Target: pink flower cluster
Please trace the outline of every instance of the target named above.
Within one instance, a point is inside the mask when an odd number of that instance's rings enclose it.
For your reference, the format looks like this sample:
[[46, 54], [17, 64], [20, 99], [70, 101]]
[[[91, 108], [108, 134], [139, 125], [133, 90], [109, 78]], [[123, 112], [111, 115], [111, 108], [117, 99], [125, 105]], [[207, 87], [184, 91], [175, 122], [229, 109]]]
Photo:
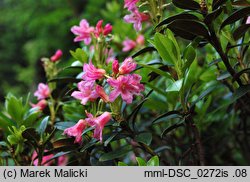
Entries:
[[143, 46], [144, 44], [144, 37], [143, 35], [139, 35], [136, 39], [135, 41], [127, 38], [128, 39], [124, 40], [122, 44], [123, 44], [123, 48], [122, 50], [123, 52], [127, 52], [132, 50], [138, 46]]
[[[141, 79], [141, 76], [136, 74], [131, 74], [131, 72], [135, 70], [137, 65], [133, 59], [130, 57], [125, 59], [123, 63], [120, 66], [118, 61], [114, 60], [112, 64], [112, 72], [111, 76], [105, 75], [107, 74], [105, 70], [100, 68], [95, 67], [91, 61], [87, 64], [85, 63], [83, 67], [83, 72], [82, 81], [78, 83], [78, 91], [73, 91], [72, 96], [77, 99], [81, 100], [81, 104], [86, 105], [89, 101], [92, 102], [96, 100], [97, 98], [101, 98], [106, 103], [114, 102], [117, 98], [119, 96], [128, 104], [132, 103], [133, 97], [135, 95], [140, 95], [141, 92], [144, 91], [144, 85], [140, 83]], [[77, 124], [65, 130], [64, 134], [75, 137], [75, 143], [82, 143], [82, 134], [86, 127], [90, 126], [95, 128], [94, 133], [94, 137], [102, 142], [102, 131], [104, 127], [111, 119], [111, 113], [105, 112], [98, 117], [94, 117], [91, 113], [87, 113], [87, 118], [79, 120]], [[109, 96], [105, 91], [104, 87], [96, 83], [96, 79], [100, 81], [107, 77], [108, 78], [106, 81], [110, 87], [111, 92], [110, 92]]]
[[104, 128], [104, 127], [111, 119], [112, 118], [110, 113], [108, 112], [104, 112], [104, 113], [97, 117], [95, 117], [92, 115], [93, 114], [87, 113], [87, 118], [79, 120], [77, 124], [71, 127], [64, 130], [64, 134], [75, 137], [75, 143], [81, 143], [82, 141], [82, 134], [86, 127], [89, 126], [94, 127], [94, 133], [93, 137], [101, 141], [102, 143], [102, 132]]
[[142, 28], [142, 22], [147, 21], [149, 19], [148, 15], [145, 14], [140, 12], [137, 7], [136, 4], [139, 0], [124, 0], [124, 8], [127, 8], [130, 13], [130, 14], [125, 16], [124, 19], [124, 21], [128, 23], [132, 23], [134, 27], [134, 28], [136, 31], [140, 31]]
[[34, 96], [36, 96], [38, 100], [38, 103], [36, 104], [32, 104], [30, 105], [34, 108], [36, 107], [40, 109], [41, 110], [43, 110], [47, 105], [46, 97], [47, 98], [48, 98], [50, 94], [50, 90], [48, 85], [43, 83], [39, 83], [38, 88], [34, 93]]
[[91, 27], [86, 19], [84, 19], [80, 21], [80, 25], [78, 26], [74, 26], [71, 28], [71, 32], [76, 35], [76, 38], [74, 40], [75, 42], [84, 41], [85, 44], [88, 45], [90, 44], [93, 37], [93, 35], [97, 38], [101, 36], [106, 36], [112, 32], [112, 28], [111, 24], [106, 24], [103, 28], [102, 23], [103, 25], [103, 20], [99, 20], [96, 26], [97, 27]]

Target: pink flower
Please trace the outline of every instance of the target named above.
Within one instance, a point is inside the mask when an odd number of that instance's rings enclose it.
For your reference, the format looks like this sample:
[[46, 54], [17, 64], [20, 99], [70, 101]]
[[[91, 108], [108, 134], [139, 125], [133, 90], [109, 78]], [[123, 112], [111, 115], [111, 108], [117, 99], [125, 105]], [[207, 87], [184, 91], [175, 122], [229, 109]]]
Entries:
[[104, 112], [103, 114], [95, 118], [94, 118], [92, 114], [88, 113], [87, 114], [88, 118], [86, 118], [86, 120], [90, 126], [95, 127], [94, 133], [93, 137], [100, 140], [102, 143], [102, 132], [104, 127], [111, 119], [112, 118], [110, 113], [108, 112]]
[[58, 166], [66, 166], [68, 161], [68, 157], [65, 155], [61, 156], [58, 158]]
[[112, 64], [112, 71], [113, 71], [115, 75], [119, 73], [119, 64], [118, 60], [114, 60]]
[[115, 101], [116, 98], [120, 95], [121, 95], [122, 99], [128, 104], [132, 103], [133, 97], [133, 95], [140, 95], [140, 92], [144, 91], [144, 85], [142, 84], [140, 84], [141, 76], [136, 74], [131, 74], [126, 76], [122, 75], [120, 76], [116, 79], [113, 78], [109, 78], [107, 81], [110, 86], [114, 88], [113, 92], [112, 90], [109, 97], [109, 98], [111, 102]]
[[246, 21], [246, 24], [250, 24], [250, 17], [249, 15]]
[[84, 130], [86, 127], [86, 121], [81, 119], [82, 120], [79, 120], [77, 124], [69, 128], [65, 129], [63, 134], [70, 136], [76, 137], [75, 138], [74, 144], [75, 143], [81, 143], [82, 141], [82, 134]]
[[109, 98], [107, 94], [105, 92], [104, 88], [98, 85], [96, 85], [96, 91], [97, 93], [101, 98], [104, 102], [109, 102]]
[[103, 35], [105, 36], [112, 32], [112, 25], [110, 24], [106, 24], [104, 28], [102, 26], [103, 20], [99, 20], [97, 24], [95, 29], [95, 33], [96, 37], [100, 37], [98, 36]]
[[63, 52], [61, 50], [57, 50], [55, 53], [50, 59], [52, 62], [56, 62], [56, 61], [60, 60], [61, 56], [62, 58]]
[[126, 15], [124, 18], [124, 21], [128, 23], [132, 23], [134, 24], [134, 28], [136, 31], [140, 31], [142, 28], [142, 22], [148, 20], [148, 16], [145, 14], [138, 11], [138, 9], [134, 9], [133, 12], [132, 10], [130, 15]]
[[92, 63], [91, 61], [89, 64], [87, 64], [85, 63], [83, 68], [84, 74], [82, 78], [86, 81], [93, 81], [103, 78], [103, 77], [106, 73], [107, 72], [103, 69], [99, 69], [95, 67]]
[[88, 24], [87, 20], [83, 19], [82, 21], [81, 19], [80, 26], [74, 26], [71, 28], [71, 32], [75, 34], [76, 35], [78, 36], [74, 39], [74, 42], [85, 41], [83, 42], [87, 45], [89, 45], [91, 41], [91, 33], [95, 32], [94, 31], [94, 28], [89, 26], [89, 22]]
[[136, 42], [132, 40], [127, 38], [128, 39], [124, 40], [122, 44], [123, 44], [123, 49], [122, 50], [123, 52], [127, 52], [135, 48], [136, 46]]
[[79, 91], [75, 91], [70, 95], [73, 97], [77, 99], [81, 100], [81, 104], [86, 105], [87, 102], [89, 101], [93, 101], [97, 99], [99, 97], [94, 88], [94, 84], [96, 83], [92, 82], [86, 81], [82, 81], [78, 83], [78, 87]]
[[[49, 154], [51, 155], [43, 156], [42, 160], [41, 165], [46, 166], [50, 166], [53, 162], [53, 160], [52, 160], [48, 162], [47, 161], [51, 159], [53, 156], [53, 154]], [[32, 156], [32, 160], [35, 160], [33, 162], [34, 166], [38, 166], [38, 160], [37, 155], [36, 151], [34, 151]], [[47, 152], [47, 150], [43, 151], [46, 152]], [[36, 157], [37, 159], [35, 159]], [[44, 164], [45, 163], [47, 164]]]
[[38, 110], [42, 110], [41, 111], [45, 109], [47, 105], [47, 101], [44, 99], [41, 100], [36, 104], [31, 103], [32, 108], [36, 108], [36, 107], [40, 109]]
[[143, 45], [144, 45], [145, 40], [143, 35], [138, 35], [137, 40], [136, 38], [136, 43], [142, 46]]
[[124, 0], [124, 8], [128, 8], [129, 12], [130, 11], [136, 8], [136, 3], [140, 0]]
[[122, 64], [119, 69], [119, 73], [122, 74], [127, 74], [135, 70], [136, 66], [136, 64], [134, 60], [130, 57], [128, 58], [126, 58]]
[[115, 57], [114, 52], [112, 48], [108, 49], [106, 49], [104, 53], [105, 54], [107, 55], [106, 64], [110, 64], [109, 63], [114, 61], [115, 59]]
[[38, 88], [35, 92], [34, 95], [35, 96], [39, 99], [37, 100], [47, 99], [45, 98], [49, 97], [50, 93], [50, 90], [47, 84], [39, 83]]

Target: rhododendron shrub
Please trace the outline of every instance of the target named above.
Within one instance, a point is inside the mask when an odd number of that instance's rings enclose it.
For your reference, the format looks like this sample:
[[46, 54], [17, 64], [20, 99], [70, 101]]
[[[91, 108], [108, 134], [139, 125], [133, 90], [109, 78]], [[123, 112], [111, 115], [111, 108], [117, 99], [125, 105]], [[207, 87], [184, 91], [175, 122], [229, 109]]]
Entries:
[[[182, 1], [174, 0], [170, 3], [164, 0], [153, 1], [141, 0], [124, 0], [122, 4], [113, 1], [107, 7], [108, 13], [103, 12], [103, 17], [96, 21], [84, 17], [74, 24], [69, 31], [72, 35], [72, 42], [79, 48], [70, 51], [71, 59], [66, 58], [67, 53], [57, 48], [52, 55], [42, 58], [40, 63], [44, 69], [45, 75], [44, 80], [36, 85], [31, 94], [24, 100], [11, 94], [7, 94], [4, 111], [0, 113], [0, 128], [4, 131], [4, 135], [0, 137], [0, 155], [5, 157], [0, 158], [0, 164], [6, 165], [10, 162], [20, 165], [48, 166], [53, 165], [189, 165], [243, 165], [250, 164], [249, 157], [249, 105], [249, 43], [249, 7], [239, 7], [230, 1], [221, 2], [213, 1], [209, 3], [186, 0]], [[225, 161], [225, 156], [230, 156], [229, 160]]]

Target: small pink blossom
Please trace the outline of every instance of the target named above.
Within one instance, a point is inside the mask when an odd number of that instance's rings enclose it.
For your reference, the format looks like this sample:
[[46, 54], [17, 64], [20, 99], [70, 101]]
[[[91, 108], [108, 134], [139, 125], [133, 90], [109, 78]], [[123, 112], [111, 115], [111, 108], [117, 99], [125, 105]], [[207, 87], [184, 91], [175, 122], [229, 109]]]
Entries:
[[141, 46], [143, 46], [145, 42], [144, 36], [142, 35], [138, 35], [137, 40], [136, 38], [136, 43]]
[[136, 66], [136, 64], [134, 60], [130, 57], [128, 59], [127, 57], [121, 65], [119, 69], [119, 73], [122, 74], [128, 74], [133, 71], [135, 70]]
[[85, 41], [83, 42], [87, 45], [89, 45], [91, 41], [91, 33], [95, 32], [94, 31], [94, 28], [89, 26], [89, 22], [88, 24], [87, 20], [83, 19], [82, 21], [81, 19], [80, 26], [74, 26], [71, 28], [71, 32], [75, 34], [76, 35], [78, 36], [74, 39], [74, 42]]
[[98, 85], [96, 85], [96, 91], [97, 93], [101, 98], [104, 102], [109, 102], [109, 98], [107, 94], [105, 92], [104, 88]]
[[56, 62], [56, 61], [60, 60], [63, 54], [64, 53], [60, 50], [57, 50], [55, 53], [50, 59], [52, 62]]
[[[51, 155], [43, 156], [42, 160], [41, 165], [46, 166], [50, 166], [53, 162], [53, 160], [52, 160], [48, 162], [47, 161], [51, 159], [53, 156], [53, 154], [49, 154]], [[32, 156], [32, 160], [35, 160], [33, 162], [34, 166], [38, 166], [38, 160], [36, 151], [34, 151]], [[47, 150], [46, 150], [43, 152], [47, 152]]]
[[122, 50], [123, 52], [127, 52], [130, 51], [136, 47], [136, 42], [132, 40], [127, 38], [128, 39], [124, 40], [122, 44], [123, 44], [123, 49]]
[[106, 24], [103, 29], [102, 23], [103, 25], [103, 20], [99, 20], [97, 24], [94, 32], [95, 32], [96, 37], [100, 37], [98, 36], [103, 35], [105, 36], [112, 32], [112, 25], [110, 24]]
[[99, 69], [95, 67], [92, 63], [91, 61], [89, 64], [87, 64], [85, 63], [83, 68], [84, 74], [82, 78], [86, 81], [94, 81], [100, 79], [104, 78], [103, 77], [106, 73], [107, 72], [103, 69]]
[[92, 114], [88, 113], [87, 114], [88, 118], [86, 118], [86, 120], [90, 126], [95, 127], [94, 133], [93, 137], [100, 140], [102, 143], [102, 135], [104, 127], [111, 119], [112, 118], [110, 113], [108, 112], [104, 112], [103, 114], [95, 118]]
[[138, 31], [140, 31], [142, 28], [142, 22], [146, 21], [147, 19], [148, 21], [148, 16], [146, 14], [139, 12], [139, 10], [137, 9], [133, 9], [135, 10], [131, 11], [131, 14], [125, 16], [124, 19], [125, 22], [135, 24], [133, 25], [135, 30]]
[[69, 128], [65, 129], [63, 134], [70, 136], [76, 137], [75, 138], [74, 144], [75, 143], [81, 143], [82, 141], [82, 134], [84, 130], [86, 127], [86, 121], [81, 119], [82, 120], [79, 120], [77, 124]]
[[112, 90], [109, 97], [109, 98], [111, 102], [115, 101], [116, 98], [120, 95], [121, 95], [122, 99], [128, 104], [132, 103], [133, 97], [133, 95], [140, 95], [140, 92], [144, 91], [144, 85], [142, 84], [140, 84], [141, 76], [136, 74], [131, 74], [127, 75], [122, 75], [117, 78], [118, 79], [110, 78], [107, 81], [110, 86], [114, 88], [113, 92]]
[[37, 100], [47, 99], [45, 98], [49, 97], [50, 93], [50, 90], [48, 85], [47, 84], [39, 83], [38, 88], [35, 92], [34, 95], [35, 96], [39, 99]]
[[75, 91], [70, 95], [73, 97], [77, 99], [81, 100], [81, 104], [86, 105], [87, 102], [90, 101], [94, 101], [99, 97], [94, 88], [94, 84], [96, 83], [92, 82], [86, 81], [82, 81], [78, 83], [78, 87], [79, 91]]
[[44, 99], [41, 100], [36, 104], [31, 103], [32, 108], [39, 108], [40, 111], [41, 109], [41, 111], [45, 109], [47, 105], [47, 101]]
[[114, 60], [112, 64], [112, 71], [113, 71], [115, 75], [119, 73], [119, 64], [118, 60]]
[[246, 24], [250, 24], [250, 17], [249, 15], [246, 21]]
[[58, 157], [58, 166], [66, 166], [68, 162], [68, 157], [65, 155]]
[[124, 0], [124, 8], [128, 8], [129, 12], [130, 11], [136, 8], [136, 3], [140, 0]]

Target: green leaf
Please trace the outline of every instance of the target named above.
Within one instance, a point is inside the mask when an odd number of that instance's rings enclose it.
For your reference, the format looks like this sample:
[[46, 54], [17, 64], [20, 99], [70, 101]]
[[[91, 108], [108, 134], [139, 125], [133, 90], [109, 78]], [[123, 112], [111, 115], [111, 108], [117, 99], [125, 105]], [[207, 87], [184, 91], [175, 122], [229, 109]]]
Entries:
[[6, 110], [13, 120], [14, 120], [18, 123], [21, 123], [23, 119], [24, 111], [25, 108], [24, 107], [22, 102], [22, 98], [19, 98], [19, 99], [12, 95], [13, 94], [8, 94], [5, 102], [5, 106]]
[[149, 65], [141, 63], [136, 63], [139, 65], [152, 71], [166, 78], [172, 79], [171, 75], [169, 73], [162, 71], [162, 70]]
[[246, 73], [250, 73], [250, 68], [245, 68], [247, 69], [244, 69], [234, 75], [232, 82], [233, 80], [233, 82], [237, 79], [243, 74]]
[[199, 10], [200, 8], [200, 7], [199, 3], [196, 2], [192, 0], [172, 0], [173, 4], [177, 7], [182, 9], [193, 10]]
[[185, 61], [183, 68], [182, 67], [183, 72], [187, 71], [185, 70], [189, 68], [195, 59], [196, 57], [196, 52], [194, 48], [190, 45], [184, 50], [184, 52], [183, 57]]
[[64, 130], [75, 125], [77, 123], [73, 122], [58, 122], [55, 124], [55, 128], [57, 128], [59, 130]]
[[0, 127], [4, 128], [6, 132], [7, 130], [8, 132], [8, 127], [11, 126], [17, 126], [16, 122], [6, 116], [2, 113], [0, 111]]
[[132, 58], [136, 58], [138, 56], [147, 52], [152, 52], [157, 50], [153, 47], [146, 47], [140, 50], [134, 54], [133, 53]]
[[87, 55], [82, 49], [78, 48], [74, 51], [70, 51], [71, 55], [77, 60], [78, 60], [83, 63], [89, 62], [88, 61], [88, 56]]
[[243, 8], [239, 10], [236, 11], [225, 20], [221, 25], [220, 29], [224, 28], [227, 25], [232, 24], [241, 19], [242, 18], [246, 17], [250, 15], [250, 7], [246, 7], [244, 8]]
[[147, 163], [147, 166], [159, 166], [159, 160], [158, 156], [156, 156], [152, 157]]
[[100, 158], [99, 161], [103, 162], [106, 161], [111, 160], [122, 157], [128, 154], [128, 151], [129, 153], [132, 149], [132, 147], [127, 145], [125, 146], [124, 146], [111, 152], [103, 154]]
[[170, 86], [169, 84], [167, 88], [166, 91], [167, 92], [179, 92], [180, 91], [182, 87], [183, 79], [179, 79], [181, 80], [173, 81], [171, 80]]
[[38, 129], [38, 133], [41, 135], [43, 135], [47, 127], [49, 120], [49, 116], [46, 116], [41, 122], [41, 123]]
[[119, 134], [117, 133], [112, 133], [110, 137], [106, 140], [105, 139], [104, 146], [106, 146]]
[[135, 140], [138, 142], [143, 143], [149, 146], [151, 144], [152, 138], [152, 134], [148, 132], [146, 133], [141, 133], [137, 135], [136, 134]]
[[180, 128], [178, 127], [184, 126], [183, 121], [182, 119], [180, 122], [179, 120], [179, 123], [174, 124], [171, 126], [167, 128], [162, 132], [161, 137], [162, 139], [163, 137], [163, 136], [175, 129]]
[[139, 166], [147, 166], [147, 162], [143, 159], [139, 157], [136, 157], [136, 160]]
[[177, 61], [177, 52], [176, 50], [174, 51], [175, 48], [173, 42], [166, 36], [159, 33], [156, 33], [154, 37], [155, 45], [158, 52], [163, 60], [169, 65], [175, 65]]
[[118, 166], [128, 166], [126, 163], [122, 162], [119, 161], [118, 164]]

